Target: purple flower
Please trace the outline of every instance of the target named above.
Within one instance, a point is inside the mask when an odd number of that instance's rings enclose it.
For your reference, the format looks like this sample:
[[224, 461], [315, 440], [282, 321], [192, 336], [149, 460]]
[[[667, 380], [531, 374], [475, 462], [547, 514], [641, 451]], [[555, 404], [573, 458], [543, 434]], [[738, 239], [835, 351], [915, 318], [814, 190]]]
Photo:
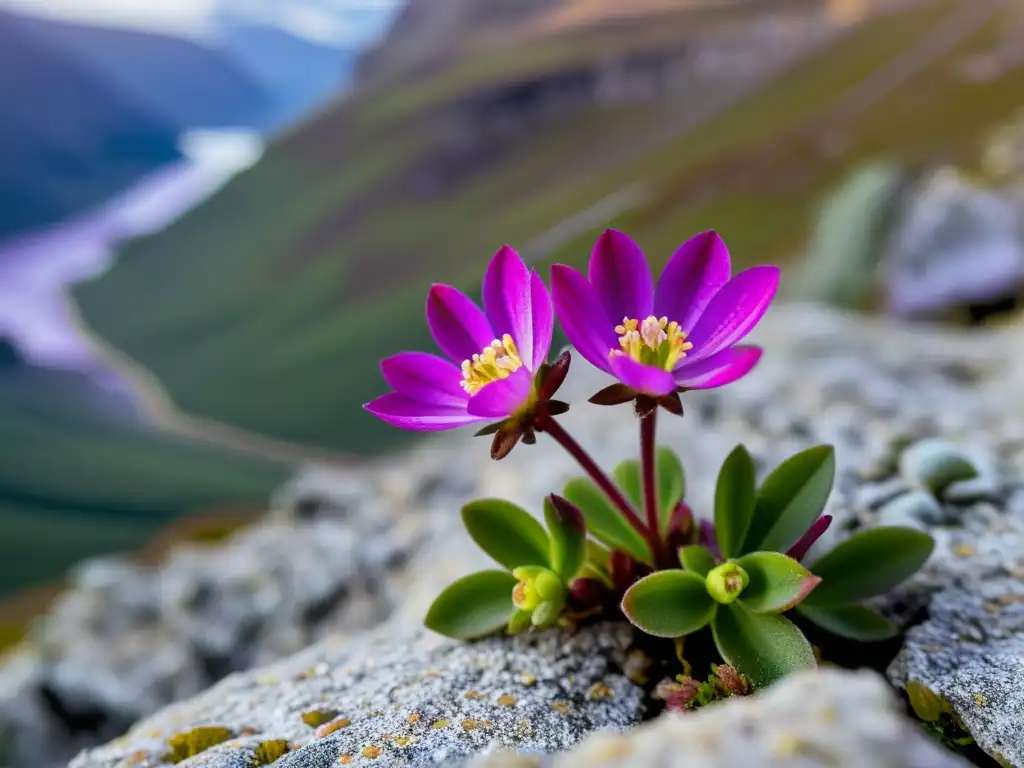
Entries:
[[449, 359], [422, 352], [403, 352], [383, 360], [380, 368], [392, 391], [363, 406], [370, 412], [393, 426], [418, 431], [444, 430], [485, 421], [503, 420], [527, 412], [537, 398], [533, 376], [546, 362], [552, 339], [553, 317], [551, 298], [536, 270], [531, 272], [511, 246], [501, 247], [488, 266], [483, 283], [484, 312], [467, 296], [449, 285], [433, 285], [426, 300], [426, 320], [435, 342]]
[[762, 356], [760, 347], [737, 345], [759, 321], [775, 296], [780, 271], [774, 266], [757, 266], [731, 277], [730, 255], [724, 243], [715, 232], [702, 233], [684, 243], [668, 261], [655, 288], [646, 258], [635, 242], [622, 232], [606, 229], [597, 242], [590, 257], [588, 278], [566, 265], [552, 267], [552, 289], [556, 313], [570, 341], [587, 361], [617, 378], [633, 393], [659, 398], [681, 389], [711, 389], [733, 382], [748, 373]]

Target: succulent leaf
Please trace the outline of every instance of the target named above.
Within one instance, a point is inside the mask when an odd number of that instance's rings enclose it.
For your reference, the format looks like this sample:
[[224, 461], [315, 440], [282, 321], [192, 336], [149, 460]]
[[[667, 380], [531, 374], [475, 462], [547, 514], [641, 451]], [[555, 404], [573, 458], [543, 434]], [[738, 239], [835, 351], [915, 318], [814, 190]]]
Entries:
[[822, 581], [819, 577], [812, 574], [796, 560], [777, 552], [756, 552], [744, 556], [735, 561], [748, 573], [749, 583], [739, 598], [747, 609], [755, 613], [779, 613], [790, 609], [803, 600]]
[[638, 508], [643, 508], [641, 467], [639, 461], [632, 459], [621, 462], [613, 471], [613, 479], [629, 500]]
[[756, 688], [762, 688], [797, 670], [814, 668], [816, 664], [811, 645], [797, 627], [782, 615], [768, 613], [759, 614], [751, 612], [739, 602], [720, 606], [711, 623], [715, 643], [723, 659], [751, 681]]
[[585, 519], [588, 529], [593, 536], [611, 549], [622, 550], [641, 562], [651, 562], [650, 550], [645, 540], [622, 516], [613, 506], [601, 490], [590, 479], [581, 477], [570, 480], [563, 490], [562, 496], [579, 508]]
[[517, 611], [512, 601], [512, 592], [517, 582], [516, 578], [506, 571], [491, 570], [474, 573], [453, 582], [436, 598], [428, 611], [424, 621], [426, 628], [443, 635], [462, 640], [474, 639], [494, 632], [507, 625]]
[[653, 573], [638, 581], [627, 590], [622, 601], [622, 609], [627, 618], [637, 627], [648, 634], [659, 637], [679, 637], [699, 630], [709, 622], [715, 613], [716, 605], [708, 593], [704, 578], [688, 571], [676, 570], [666, 570]]
[[670, 520], [678, 505], [685, 496], [685, 473], [678, 456], [670, 449], [666, 447], [658, 447], [656, 454], [656, 470], [660, 527], [663, 536], [667, 535]]
[[544, 500], [545, 517], [550, 535], [550, 557], [551, 567], [564, 583], [568, 583], [578, 574], [586, 559], [587, 549], [586, 529], [583, 516], [579, 509], [562, 497], [551, 495]]
[[728, 561], [713, 568], [707, 575], [705, 579], [707, 591], [715, 601], [721, 604], [729, 604], [737, 600], [746, 588], [749, 582], [749, 577], [743, 568], [736, 561]]
[[867, 642], [884, 640], [896, 636], [899, 632], [897, 625], [870, 607], [856, 604], [841, 606], [826, 606], [818, 607], [801, 604], [796, 607], [796, 611], [818, 626], [836, 635], [853, 640]]
[[835, 459], [833, 446], [823, 445], [808, 449], [789, 458], [775, 469], [764, 481], [758, 493], [752, 522], [746, 536], [743, 553], [759, 550], [772, 551], [785, 551], [802, 537], [819, 517], [831, 492], [835, 473]]
[[548, 566], [550, 545], [543, 527], [533, 516], [510, 502], [498, 499], [484, 499], [471, 502], [462, 508], [462, 517], [465, 527], [476, 544], [495, 561], [510, 570], [519, 566], [530, 565]]
[[743, 445], [738, 445], [725, 460], [718, 477], [715, 498], [715, 528], [718, 544], [723, 557], [727, 558], [739, 555], [754, 513], [756, 487], [755, 467], [749, 453]]
[[894, 526], [873, 528], [858, 532], [819, 559], [811, 566], [813, 573], [821, 578], [822, 582], [807, 599], [807, 604], [815, 607], [844, 605], [858, 602], [885, 592], [907, 579], [924, 565], [933, 550], [934, 542], [930, 535], [914, 529]]
[[685, 570], [693, 572], [702, 577], [706, 577], [709, 572], [716, 566], [716, 561], [714, 556], [710, 551], [703, 547], [698, 545], [693, 545], [680, 548], [679, 553], [679, 558], [681, 563]]

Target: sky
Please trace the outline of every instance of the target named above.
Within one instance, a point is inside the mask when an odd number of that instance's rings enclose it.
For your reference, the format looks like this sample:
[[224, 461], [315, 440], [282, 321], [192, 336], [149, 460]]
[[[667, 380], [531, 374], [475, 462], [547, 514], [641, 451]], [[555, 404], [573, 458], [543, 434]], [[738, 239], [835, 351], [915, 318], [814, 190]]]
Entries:
[[211, 14], [219, 7], [228, 7], [284, 27], [296, 34], [326, 42], [357, 43], [365, 36], [367, 19], [384, 18], [400, 4], [400, 0], [0, 0], [0, 6], [31, 13], [102, 24], [113, 24], [139, 27], [181, 34], [201, 36]]

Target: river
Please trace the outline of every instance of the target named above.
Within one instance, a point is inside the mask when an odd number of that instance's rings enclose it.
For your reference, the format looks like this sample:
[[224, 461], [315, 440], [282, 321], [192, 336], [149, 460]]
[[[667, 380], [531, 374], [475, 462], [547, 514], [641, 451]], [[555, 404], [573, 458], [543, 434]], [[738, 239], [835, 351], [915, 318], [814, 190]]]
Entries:
[[253, 165], [262, 156], [264, 145], [258, 134], [248, 131], [195, 131], [184, 134], [179, 143], [184, 160], [157, 169], [110, 200], [96, 208], [49, 227], [0, 242], [0, 334], [12, 340], [27, 359], [34, 364], [85, 371], [94, 374], [98, 383], [120, 389], [124, 386], [100, 360], [79, 332], [67, 305], [66, 290], [73, 283], [103, 274], [114, 261], [118, 246], [130, 239], [159, 232], [211, 195], [241, 171]]

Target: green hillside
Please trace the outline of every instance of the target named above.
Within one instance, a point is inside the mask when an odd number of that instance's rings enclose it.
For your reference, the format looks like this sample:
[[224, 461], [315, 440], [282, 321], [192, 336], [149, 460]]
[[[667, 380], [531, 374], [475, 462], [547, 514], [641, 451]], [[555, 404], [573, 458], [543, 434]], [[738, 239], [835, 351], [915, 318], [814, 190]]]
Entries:
[[[712, 226], [724, 234], [738, 264], [785, 261], [803, 246], [816, 202], [828, 187], [866, 159], [882, 157], [904, 163], [973, 157], [981, 134], [1013, 110], [1024, 87], [1024, 68], [1010, 69], [985, 82], [967, 82], [960, 74], [964, 58], [1005, 44], [1014, 4], [965, 0], [932, 0], [861, 22], [735, 104], [694, 126], [691, 113], [714, 93], [694, 93], [637, 105], [584, 104], [472, 154], [453, 152], [477, 105], [512, 85], [577, 74], [612, 53], [686, 44], [717, 27], [749, 23], [750, 3], [715, 12], [652, 17], [613, 35], [600, 25], [524, 42], [508, 35], [504, 49], [492, 37], [468, 38], [444, 60], [336, 105], [277, 143], [262, 162], [163, 234], [134, 244], [110, 273], [75, 290], [89, 326], [158, 376], [179, 406], [191, 412], [293, 441], [364, 453], [386, 449], [406, 437], [363, 414], [359, 405], [383, 390], [375, 362], [398, 349], [430, 346], [422, 317], [422, 301], [429, 282], [452, 282], [473, 291], [487, 259], [505, 241], [525, 250], [548, 232], [538, 252], [526, 251], [542, 266], [557, 260], [581, 265], [599, 228], [609, 222], [634, 234], [655, 261], [663, 261], [684, 237]], [[591, 221], [577, 215], [604, 201], [610, 212]], [[779, 7], [821, 6], [793, 0]]]
[[110, 551], [133, 551], [180, 517], [205, 511], [214, 515], [263, 507], [271, 491], [287, 477], [286, 467], [244, 457], [155, 431], [140, 421], [125, 401], [95, 386], [86, 377], [65, 371], [36, 368], [8, 360], [0, 368], [0, 536], [6, 556], [0, 560], [0, 595], [58, 579], [70, 566], [87, 556]]

